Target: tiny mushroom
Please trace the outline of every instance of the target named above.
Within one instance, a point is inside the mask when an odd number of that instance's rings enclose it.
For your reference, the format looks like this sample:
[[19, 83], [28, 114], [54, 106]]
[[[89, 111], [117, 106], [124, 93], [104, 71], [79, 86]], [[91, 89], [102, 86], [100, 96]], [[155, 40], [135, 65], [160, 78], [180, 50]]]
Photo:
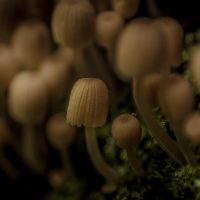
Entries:
[[145, 176], [146, 172], [144, 170], [141, 166], [141, 164], [137, 158], [136, 157], [136, 152], [135, 150], [138, 145], [140, 141], [141, 135], [141, 128], [140, 123], [133, 115], [126, 113], [124, 114], [122, 114], [115, 118], [112, 124], [112, 136], [116, 142], [117, 146], [126, 150], [128, 157], [129, 160], [134, 171], [140, 176]]

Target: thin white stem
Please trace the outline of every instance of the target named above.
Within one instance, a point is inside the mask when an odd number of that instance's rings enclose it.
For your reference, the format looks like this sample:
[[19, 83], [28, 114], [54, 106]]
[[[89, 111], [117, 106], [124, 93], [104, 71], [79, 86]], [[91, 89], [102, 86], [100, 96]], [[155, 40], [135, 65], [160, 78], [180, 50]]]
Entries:
[[86, 127], [85, 130], [86, 143], [88, 152], [91, 160], [95, 167], [101, 175], [105, 177], [105, 179], [106, 179], [112, 182], [117, 185], [121, 184], [122, 182], [122, 178], [111, 166], [107, 164], [103, 158], [98, 146], [95, 130], [94, 128], [90, 128]]
[[143, 176], [147, 175], [147, 173], [142, 167], [140, 162], [137, 158], [136, 156], [135, 149], [134, 147], [128, 147], [130, 148], [126, 148], [126, 150], [129, 162], [130, 162], [131, 166], [133, 169], [137, 174], [138, 175], [142, 177], [145, 177]]
[[152, 136], [156, 139], [163, 149], [164, 150], [165, 150], [167, 154], [181, 165], [185, 165], [186, 163], [185, 157], [184, 156], [176, 142], [166, 133], [162, 130], [162, 129], [158, 124], [152, 113], [152, 112], [151, 108], [149, 104], [143, 96], [140, 86], [143, 80], [143, 78], [139, 78], [135, 80], [134, 85], [134, 96], [135, 102], [139, 112], [143, 118], [146, 124], [149, 129]]

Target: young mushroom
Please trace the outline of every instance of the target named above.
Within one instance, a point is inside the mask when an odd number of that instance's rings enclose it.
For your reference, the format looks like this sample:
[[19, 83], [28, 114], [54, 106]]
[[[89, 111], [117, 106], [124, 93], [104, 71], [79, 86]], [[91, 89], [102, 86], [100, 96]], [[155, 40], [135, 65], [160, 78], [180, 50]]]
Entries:
[[38, 132], [37, 134], [37, 129], [44, 119], [48, 103], [49, 93], [45, 82], [36, 72], [32, 71], [24, 71], [17, 74], [10, 84], [8, 96], [8, 105], [10, 116], [18, 122], [24, 124], [24, 130], [22, 138], [22, 152], [25, 160], [30, 167], [37, 172], [41, 173], [44, 169], [43, 163], [40, 159], [41, 153], [39, 153], [39, 142], [42, 136]]
[[166, 115], [169, 119], [174, 130], [177, 140], [184, 155], [189, 164], [195, 165], [197, 162], [195, 157], [193, 153], [188, 145], [188, 142], [185, 137], [183, 133], [183, 126], [188, 116], [192, 113], [194, 105], [194, 97], [192, 87], [188, 81], [181, 77], [177, 75], [170, 75], [172, 76], [165, 77], [160, 83], [158, 89], [158, 99], [161, 109]]
[[116, 62], [119, 73], [126, 77], [134, 79], [134, 83], [133, 84], [134, 90], [133, 90], [135, 102], [139, 112], [142, 116], [147, 124], [151, 134], [160, 144], [163, 149], [175, 160], [180, 164], [183, 165], [185, 164], [185, 159], [181, 151], [176, 143], [168, 134], [164, 133], [160, 126], [157, 123], [152, 113], [151, 106], [148, 101], [144, 97], [144, 92], [141, 88], [145, 77], [152, 73], [159, 72], [161, 67], [165, 59], [164, 53], [165, 49], [165, 44], [163, 41], [163, 36], [158, 29], [153, 26], [150, 20], [138, 19], [139, 20], [134, 20], [127, 25], [121, 33], [118, 39], [116, 47]]
[[73, 142], [75, 138], [76, 129], [68, 124], [66, 122], [65, 112], [61, 112], [53, 115], [48, 121], [46, 126], [46, 130], [47, 138], [49, 142], [54, 148], [60, 152], [61, 158], [62, 161], [65, 174], [65, 178], [68, 180], [69, 180], [75, 177], [74, 173], [73, 166], [72, 168], [69, 154], [69, 149]]
[[142, 177], [145, 176], [146, 172], [144, 170], [141, 166], [141, 164], [137, 158], [136, 157], [136, 148], [138, 145], [140, 141], [141, 137], [141, 128], [140, 123], [133, 115], [126, 113], [124, 114], [122, 114], [115, 118], [112, 124], [112, 136], [116, 142], [117, 146], [118, 146], [125, 149], [127, 153], [129, 161], [133, 169], [138, 175]]
[[72, 89], [67, 110], [67, 122], [73, 126], [79, 126], [77, 127], [85, 126], [85, 136], [87, 149], [92, 162], [99, 173], [105, 177], [105, 179], [111, 181], [116, 188], [122, 181], [122, 177], [109, 165], [105, 162], [102, 156], [98, 146], [95, 130], [95, 128], [100, 127], [104, 125], [106, 121], [108, 110], [108, 91], [107, 87], [103, 81], [99, 79], [95, 78], [82, 78], [77, 81], [74, 85]]

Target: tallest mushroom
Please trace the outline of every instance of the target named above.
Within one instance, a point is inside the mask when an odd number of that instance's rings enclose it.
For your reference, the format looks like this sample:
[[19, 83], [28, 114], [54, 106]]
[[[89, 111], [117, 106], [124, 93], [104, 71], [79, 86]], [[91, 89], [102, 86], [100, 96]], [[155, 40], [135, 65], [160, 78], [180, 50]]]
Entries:
[[155, 120], [151, 111], [151, 107], [149, 103], [146, 98], [144, 98], [145, 91], [141, 87], [145, 78], [150, 74], [160, 71], [161, 67], [164, 66], [165, 57], [165, 45], [163, 36], [160, 31], [154, 27], [149, 19], [143, 18], [145, 19], [140, 19], [134, 20], [127, 25], [120, 35], [117, 43], [116, 54], [116, 63], [119, 71], [122, 75], [130, 78], [134, 78], [134, 97], [138, 110], [144, 119], [152, 135], [160, 144], [163, 149], [175, 160], [181, 165], [185, 164], [185, 159], [181, 151], [175, 141], [168, 135], [164, 133]]

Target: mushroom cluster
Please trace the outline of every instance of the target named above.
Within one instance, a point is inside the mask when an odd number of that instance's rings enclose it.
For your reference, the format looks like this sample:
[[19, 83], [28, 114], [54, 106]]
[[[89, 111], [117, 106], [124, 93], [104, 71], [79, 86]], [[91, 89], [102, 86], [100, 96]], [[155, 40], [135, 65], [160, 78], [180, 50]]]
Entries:
[[[22, 181], [26, 175], [26, 169], [32, 175], [44, 178], [48, 185], [56, 190], [63, 188], [68, 184], [79, 182], [90, 185], [89, 178], [90, 172], [85, 172], [84, 167], [94, 168], [94, 173], [100, 180], [96, 187], [102, 193], [113, 193], [131, 181], [129, 175], [133, 175], [131, 183], [151, 180], [154, 168], [148, 165], [149, 158], [156, 163], [156, 158], [149, 155], [145, 148], [146, 143], [154, 141], [156, 148], [161, 148], [166, 158], [179, 169], [187, 166], [195, 168], [199, 166], [198, 156], [194, 146], [200, 144], [200, 114], [197, 108], [199, 102], [196, 101], [200, 88], [200, 46], [198, 45], [191, 50], [191, 59], [185, 64], [192, 78], [190, 79], [179, 69], [182, 64], [185, 35], [185, 26], [176, 19], [163, 12], [159, 8], [154, 0], [145, 1], [135, 0], [34, 0], [16, 0], [12, 2], [3, 0], [0, 4], [0, 23], [2, 27], [0, 31], [0, 150], [0, 169], [11, 182]], [[161, 126], [155, 110], [168, 122], [168, 128]], [[105, 147], [109, 145], [109, 140], [113, 143], [111, 159], [106, 153]], [[21, 164], [20, 166], [15, 165], [13, 157], [17, 157]], [[83, 187], [78, 188], [81, 197]], [[80, 133], [84, 132], [84, 143]], [[120, 157], [124, 151], [125, 159]], [[15, 155], [9, 155], [10, 149]], [[125, 166], [126, 170], [119, 170]], [[150, 136], [145, 135], [146, 131]]]

